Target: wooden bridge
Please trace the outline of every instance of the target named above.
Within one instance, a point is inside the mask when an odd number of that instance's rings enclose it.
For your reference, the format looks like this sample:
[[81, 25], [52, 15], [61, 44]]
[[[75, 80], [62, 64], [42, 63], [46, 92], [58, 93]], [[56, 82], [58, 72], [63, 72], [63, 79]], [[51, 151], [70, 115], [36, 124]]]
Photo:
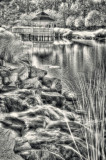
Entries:
[[42, 42], [47, 41], [54, 41], [55, 36], [54, 29], [52, 28], [38, 27], [25, 27], [19, 26], [21, 27], [14, 27], [12, 28], [12, 32], [17, 35], [17, 34], [20, 35], [23, 41], [44, 41]]

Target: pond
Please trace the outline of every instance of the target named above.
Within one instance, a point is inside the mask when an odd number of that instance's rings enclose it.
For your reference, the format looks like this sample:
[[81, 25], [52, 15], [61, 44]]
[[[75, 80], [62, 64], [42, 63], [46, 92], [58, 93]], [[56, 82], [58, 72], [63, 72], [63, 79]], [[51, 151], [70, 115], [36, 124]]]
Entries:
[[[59, 41], [56, 41], [52, 43], [34, 43], [29, 45], [29, 48], [27, 48], [24, 51], [30, 52], [32, 56], [32, 65], [36, 66], [37, 67], [48, 71], [48, 76], [60, 78], [62, 81], [64, 90], [65, 89], [69, 89], [74, 90], [79, 88], [78, 83], [78, 77], [81, 73], [82, 74], [86, 77], [86, 75], [93, 74], [93, 72], [101, 66], [101, 65], [106, 67], [106, 43], [100, 43], [93, 40], [78, 40], [78, 44], [77, 42], [61, 41], [63, 40]], [[28, 47], [27, 42], [23, 43], [27, 45], [27, 47]], [[105, 67], [105, 72], [106, 70], [106, 68]]]

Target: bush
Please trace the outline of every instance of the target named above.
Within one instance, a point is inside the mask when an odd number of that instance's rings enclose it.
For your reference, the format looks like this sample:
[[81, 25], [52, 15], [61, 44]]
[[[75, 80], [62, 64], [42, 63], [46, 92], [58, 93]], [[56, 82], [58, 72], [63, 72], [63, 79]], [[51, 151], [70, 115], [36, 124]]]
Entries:
[[85, 19], [85, 26], [88, 27], [93, 27], [96, 26], [94, 27], [98, 26], [102, 26], [103, 21], [102, 20], [100, 12], [96, 10], [92, 10], [92, 11], [88, 13], [87, 17]]
[[80, 17], [76, 19], [75, 22], [75, 27], [79, 28], [83, 28], [84, 26], [84, 18], [82, 17]]
[[66, 26], [71, 27], [73, 27], [75, 22], [75, 17], [71, 16], [67, 18], [66, 22]]

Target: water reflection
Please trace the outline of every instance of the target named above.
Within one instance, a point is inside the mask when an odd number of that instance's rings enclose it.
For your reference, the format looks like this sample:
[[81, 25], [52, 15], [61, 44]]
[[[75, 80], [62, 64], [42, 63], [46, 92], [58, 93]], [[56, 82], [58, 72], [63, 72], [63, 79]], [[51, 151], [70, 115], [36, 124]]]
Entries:
[[[44, 69], [48, 71], [48, 75], [53, 77], [57, 77], [61, 79], [63, 83], [67, 81], [68, 84], [72, 79], [72, 84], [74, 80], [78, 75], [81, 72], [85, 74], [88, 73], [93, 73], [96, 68], [102, 64], [104, 64], [105, 67], [106, 65], [106, 48], [105, 44], [102, 44], [94, 42], [91, 41], [91, 46], [76, 44], [70, 44], [72, 43], [65, 45], [61, 43], [63, 42], [60, 43], [48, 44], [47, 43], [43, 44], [32, 44], [32, 45], [29, 49], [29, 51], [32, 55], [32, 64], [37, 67]], [[56, 67], [55, 66], [60, 66], [58, 67], [54, 68]], [[54, 66], [54, 67], [50, 67], [50, 66]]]

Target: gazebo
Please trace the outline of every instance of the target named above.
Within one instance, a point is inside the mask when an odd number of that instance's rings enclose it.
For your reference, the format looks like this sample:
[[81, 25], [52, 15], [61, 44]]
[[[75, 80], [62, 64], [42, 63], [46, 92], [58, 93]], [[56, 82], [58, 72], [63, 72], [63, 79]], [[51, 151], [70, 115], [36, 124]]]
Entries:
[[49, 27], [47, 28], [52, 28], [56, 27], [55, 19], [51, 18], [48, 14], [43, 11], [37, 14], [36, 15], [32, 20], [32, 25], [35, 27], [47, 27], [45, 28]]
[[41, 12], [36, 14], [36, 15], [31, 21], [31, 26], [17, 26], [12, 28], [12, 30], [16, 35], [19, 34], [21, 35], [22, 39], [22, 40], [26, 41], [30, 40], [31, 41], [41, 41], [39, 42], [44, 41], [42, 42], [47, 41], [54, 41], [55, 35], [54, 31], [54, 27], [56, 27], [56, 23], [55, 19], [52, 18], [46, 13], [42, 10]]

